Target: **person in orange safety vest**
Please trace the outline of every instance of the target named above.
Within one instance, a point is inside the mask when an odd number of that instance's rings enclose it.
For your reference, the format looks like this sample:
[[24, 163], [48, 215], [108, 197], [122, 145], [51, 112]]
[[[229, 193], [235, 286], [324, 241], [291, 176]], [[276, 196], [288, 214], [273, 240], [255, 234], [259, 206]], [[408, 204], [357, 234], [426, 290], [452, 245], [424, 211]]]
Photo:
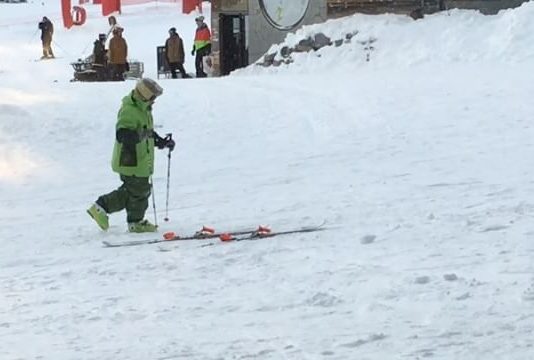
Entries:
[[191, 53], [194, 57], [196, 52], [195, 64], [196, 72], [196, 77], [199, 78], [207, 77], [207, 75], [204, 71], [203, 66], [203, 57], [209, 55], [211, 52], [211, 35], [210, 31], [208, 27], [204, 21], [204, 16], [200, 16], [195, 19], [197, 26], [194, 42], [193, 48]]

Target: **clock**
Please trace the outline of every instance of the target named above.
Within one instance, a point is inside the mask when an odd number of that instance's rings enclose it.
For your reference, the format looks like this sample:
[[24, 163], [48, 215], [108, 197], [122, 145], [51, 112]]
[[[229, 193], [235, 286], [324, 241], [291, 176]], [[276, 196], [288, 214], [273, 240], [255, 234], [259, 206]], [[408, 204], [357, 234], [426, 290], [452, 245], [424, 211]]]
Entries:
[[260, 6], [264, 15], [271, 25], [282, 30], [290, 30], [294, 28], [303, 20], [309, 5], [310, 0], [259, 0]]

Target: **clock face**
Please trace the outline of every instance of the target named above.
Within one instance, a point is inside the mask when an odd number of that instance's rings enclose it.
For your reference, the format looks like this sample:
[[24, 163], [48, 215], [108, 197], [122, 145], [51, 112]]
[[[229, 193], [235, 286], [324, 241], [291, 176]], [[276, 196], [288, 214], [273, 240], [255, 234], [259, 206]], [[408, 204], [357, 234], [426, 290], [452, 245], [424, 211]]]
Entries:
[[276, 28], [284, 30], [288, 30], [297, 26], [303, 19], [307, 10], [310, 0], [260, 0], [260, 5], [265, 16], [270, 23]]

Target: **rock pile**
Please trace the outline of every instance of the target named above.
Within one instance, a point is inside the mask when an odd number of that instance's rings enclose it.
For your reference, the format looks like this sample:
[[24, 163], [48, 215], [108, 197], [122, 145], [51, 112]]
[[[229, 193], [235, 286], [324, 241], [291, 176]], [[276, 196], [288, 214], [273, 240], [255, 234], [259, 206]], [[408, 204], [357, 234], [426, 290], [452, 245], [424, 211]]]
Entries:
[[322, 33], [318, 33], [314, 35], [301, 40], [293, 47], [284, 46], [278, 51], [264, 55], [263, 61], [256, 64], [265, 67], [274, 66], [279, 66], [282, 64], [289, 64], [293, 62], [291, 55], [294, 53], [301, 53], [305, 52], [316, 51], [326, 46], [333, 46], [338, 47], [351, 42], [353, 37], [359, 32], [357, 30], [350, 33], [347, 33], [343, 39], [332, 40], [327, 36]]

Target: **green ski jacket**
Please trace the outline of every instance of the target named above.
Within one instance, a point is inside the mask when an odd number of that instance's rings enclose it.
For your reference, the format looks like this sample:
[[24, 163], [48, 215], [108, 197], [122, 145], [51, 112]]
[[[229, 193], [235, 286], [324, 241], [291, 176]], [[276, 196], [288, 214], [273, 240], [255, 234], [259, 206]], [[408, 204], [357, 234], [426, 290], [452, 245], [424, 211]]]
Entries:
[[[112, 157], [112, 167], [113, 171], [125, 176], [148, 177], [153, 174], [154, 164], [154, 146], [153, 121], [150, 104], [141, 100], [134, 96], [134, 91], [129, 95], [124, 97], [122, 101], [122, 105], [119, 111], [116, 127], [117, 134]], [[121, 141], [120, 134], [126, 132], [128, 135], [128, 141]]]

